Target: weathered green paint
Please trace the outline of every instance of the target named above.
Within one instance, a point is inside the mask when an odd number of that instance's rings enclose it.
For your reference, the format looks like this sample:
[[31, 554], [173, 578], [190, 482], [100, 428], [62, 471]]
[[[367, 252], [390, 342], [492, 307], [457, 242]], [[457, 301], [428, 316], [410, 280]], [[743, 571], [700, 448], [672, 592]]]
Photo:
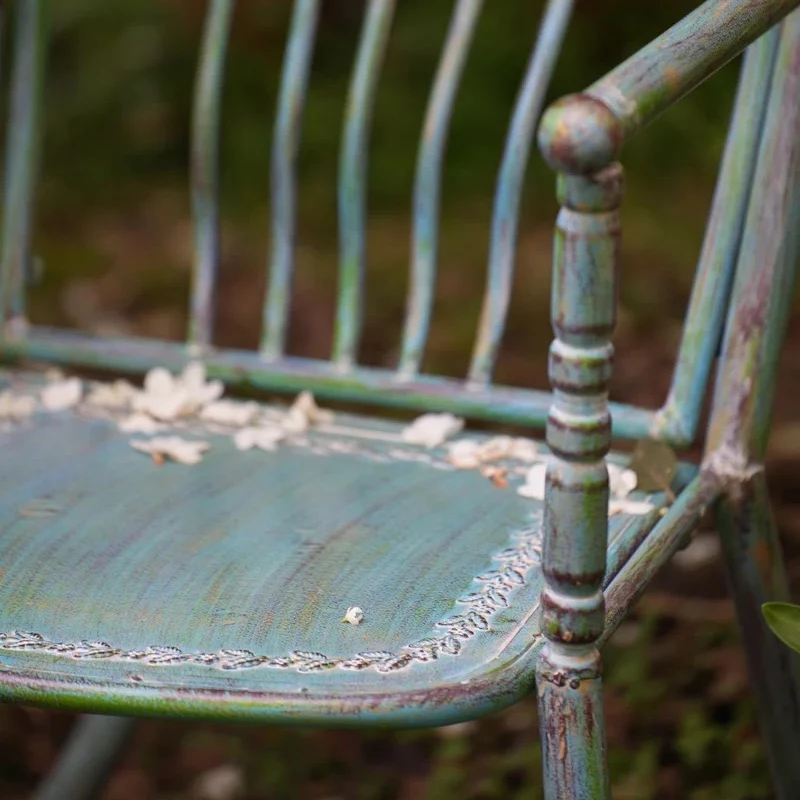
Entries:
[[[531, 689], [533, 659], [541, 639], [537, 607], [542, 584], [538, 557], [542, 504], [495, 486], [477, 471], [446, 469], [443, 448], [424, 454], [396, 442], [399, 426], [343, 415], [338, 424], [372, 434], [351, 439], [339, 434], [311, 433], [307, 444], [285, 445], [278, 453], [237, 452], [228, 437], [197, 432], [214, 445], [198, 466], [157, 465], [132, 449], [112, 422], [65, 411], [43, 415], [0, 434], [2, 496], [0, 500], [0, 566], [0, 697], [95, 712], [137, 713], [315, 724], [438, 724], [467, 718], [513, 702]], [[644, 538], [658, 514], [613, 517], [610, 526], [608, 582]], [[340, 622], [350, 605], [363, 607], [365, 619], [358, 627]], [[656, 495], [656, 508], [668, 501]]]
[[[608, 408], [608, 380], [613, 352], [611, 341], [616, 312], [619, 235], [619, 210], [623, 185], [621, 168], [615, 164], [591, 177], [568, 177], [562, 182], [560, 195], [563, 205], [557, 221], [551, 312], [555, 341], [549, 367], [554, 396], [547, 427], [547, 442], [554, 455], [547, 468], [543, 560], [544, 585], [541, 600], [545, 644], [536, 670], [544, 769], [545, 796], [550, 800], [568, 797], [578, 800], [599, 800], [610, 797], [602, 707], [601, 662], [596, 643], [603, 631], [605, 611], [603, 589], [607, 553], [609, 480], [605, 457], [611, 444], [611, 418]], [[591, 362], [594, 369], [581, 370], [582, 363]]]

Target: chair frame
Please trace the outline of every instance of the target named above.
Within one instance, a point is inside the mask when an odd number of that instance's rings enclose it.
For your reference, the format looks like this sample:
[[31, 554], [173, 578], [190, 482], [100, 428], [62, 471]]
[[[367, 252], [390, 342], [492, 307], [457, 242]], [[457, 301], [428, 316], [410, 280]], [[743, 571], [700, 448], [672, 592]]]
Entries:
[[[298, 360], [285, 354], [294, 242], [297, 145], [320, 5], [319, 0], [296, 1], [279, 98], [272, 157], [272, 254], [260, 353], [225, 350], [213, 347], [213, 301], [219, 250], [218, 147], [224, 60], [233, 0], [211, 0], [201, 50], [194, 105], [191, 174], [195, 251], [188, 342], [180, 345], [136, 339], [103, 341], [81, 334], [32, 326], [25, 319], [24, 288], [30, 269], [30, 239], [46, 34], [42, 0], [18, 2], [6, 155], [0, 308], [2, 356], [138, 373], [154, 366], [178, 367], [200, 356], [211, 374], [229, 383], [279, 391], [310, 390], [323, 397], [462, 414], [477, 419], [542, 426], [554, 456], [547, 471], [542, 629], [547, 639], [536, 666], [546, 798], [606, 799], [610, 795], [602, 712], [600, 647], [658, 570], [686, 540], [707, 508], [714, 508], [779, 794], [784, 798], [800, 797], [800, 678], [794, 656], [769, 634], [760, 615], [760, 603], [789, 596], [778, 537], [768, 500], [763, 467], [779, 350], [790, 307], [800, 245], [800, 16], [800, 0], [710, 0], [581, 94], [558, 101], [542, 118], [539, 143], [545, 159], [559, 174], [552, 310], [551, 393], [497, 386], [490, 382], [510, 299], [520, 196], [530, 142], [573, 3], [550, 0], [514, 111], [497, 187], [485, 299], [470, 369], [465, 381], [420, 373], [433, 301], [441, 169], [452, 107], [481, 1], [458, 0], [429, 103], [416, 171], [410, 293], [397, 371], [357, 365], [364, 290], [367, 145], [371, 112], [395, 4], [393, 0], [370, 2], [354, 67], [340, 161], [339, 214], [342, 270], [331, 361]], [[607, 402], [616, 304], [622, 170], [616, 160], [625, 141], [752, 43], [745, 58], [736, 104], [669, 396], [661, 409], [649, 410]], [[701, 469], [607, 589], [602, 590], [607, 544], [608, 479], [605, 458], [611, 443], [611, 420], [615, 439], [654, 438], [680, 447], [691, 443], [698, 433], [702, 404], [721, 345], [712, 412]], [[110, 765], [131, 723], [114, 718], [86, 718], [41, 798], [87, 796]], [[84, 747], [104, 741], [115, 744], [82, 759]]]

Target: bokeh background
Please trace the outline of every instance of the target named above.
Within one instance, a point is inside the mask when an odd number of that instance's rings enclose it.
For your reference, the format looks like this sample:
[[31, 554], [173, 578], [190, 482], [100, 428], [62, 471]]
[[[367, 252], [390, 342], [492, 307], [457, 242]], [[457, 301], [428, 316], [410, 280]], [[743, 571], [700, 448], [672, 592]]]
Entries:
[[[46, 90], [42, 173], [34, 244], [44, 270], [31, 298], [32, 318], [109, 334], [133, 333], [179, 339], [185, 331], [192, 242], [186, 181], [191, 91], [205, 4], [198, 0], [74, 0], [52, 4]], [[744, 665], [713, 532], [705, 531], [663, 574], [607, 648], [607, 712], [615, 799], [755, 800], [772, 797]], [[103, 800], [307, 798], [311, 800], [532, 799], [541, 797], [535, 707], [533, 699], [485, 720], [435, 731], [370, 733], [232, 728], [170, 722], [142, 722]], [[623, 277], [613, 393], [617, 399], [655, 407], [665, 396], [723, 142], [738, 70], [737, 60], [645, 131], [623, 154], [629, 180], [623, 214]], [[489, 0], [483, 12], [456, 106], [445, 168], [437, 306], [425, 368], [460, 376], [468, 362], [485, 276], [491, 201], [506, 129], [541, 11], [540, 0]], [[229, 51], [222, 137], [223, 249], [216, 338], [223, 346], [256, 346], [269, 242], [269, 158], [272, 117], [290, 7], [290, 0], [247, 0], [238, 4]], [[397, 356], [408, 270], [410, 197], [416, 148], [428, 91], [452, 7], [451, 0], [399, 0], [383, 73], [369, 155], [368, 307], [362, 349], [364, 363], [392, 366]], [[300, 151], [301, 176], [299, 240], [290, 351], [323, 358], [329, 352], [336, 284], [336, 166], [345, 94], [364, 7], [364, 0], [324, 0]], [[520, 385], [545, 385], [554, 180], [534, 150], [527, 175], [517, 261], [517, 281], [497, 380]], [[694, 1], [581, 0], [557, 66], [550, 98], [584, 87], [692, 9]], [[768, 466], [794, 586], [800, 577], [800, 420], [792, 413], [800, 383], [800, 317], [796, 314], [789, 329]], [[0, 706], [0, 798], [27, 798], [35, 782], [49, 769], [75, 718], [71, 715]]]

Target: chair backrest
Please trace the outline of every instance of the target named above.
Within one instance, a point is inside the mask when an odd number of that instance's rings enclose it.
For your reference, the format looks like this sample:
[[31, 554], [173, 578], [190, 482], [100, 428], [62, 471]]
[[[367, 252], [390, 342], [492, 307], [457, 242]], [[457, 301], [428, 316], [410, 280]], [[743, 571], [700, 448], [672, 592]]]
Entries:
[[275, 116], [271, 163], [271, 248], [260, 352], [224, 351], [213, 346], [213, 323], [219, 253], [219, 181], [218, 146], [226, 53], [234, 0], [209, 0], [196, 77], [191, 135], [190, 188], [193, 214], [194, 260], [187, 345], [137, 340], [110, 342], [63, 331], [46, 330], [25, 324], [23, 288], [30, 258], [30, 234], [46, 34], [42, 0], [17, 3], [4, 203], [2, 302], [0, 312], [4, 326], [3, 353], [77, 365], [136, 371], [158, 364], [175, 368], [190, 358], [202, 357], [211, 375], [272, 390], [310, 389], [324, 397], [458, 413], [525, 424], [544, 422], [548, 393], [494, 388], [491, 379], [512, 292], [517, 223], [527, 161], [549, 82], [572, 11], [572, 0], [548, 0], [512, 114], [499, 174], [492, 223], [486, 294], [467, 380], [451, 380], [420, 375], [420, 366], [427, 339], [436, 279], [440, 186], [453, 106], [483, 4], [482, 0], [456, 0], [430, 95], [419, 146], [414, 186], [410, 284], [399, 361], [395, 370], [370, 369], [356, 363], [365, 298], [365, 234], [367, 223], [367, 156], [373, 111], [396, 0], [371, 0], [367, 3], [353, 68], [342, 131], [338, 181], [339, 285], [331, 360], [302, 360], [285, 354], [295, 251], [298, 149], [322, 0], [294, 1]]
[[[410, 285], [398, 363], [394, 370], [366, 367], [356, 363], [364, 304], [367, 155], [372, 110], [396, 0], [372, 0], [367, 4], [344, 117], [338, 183], [339, 285], [331, 360], [298, 359], [285, 353], [295, 248], [298, 144], [322, 0], [295, 0], [274, 124], [271, 179], [271, 250], [260, 352], [224, 350], [213, 346], [213, 317], [219, 255], [218, 143], [225, 57], [234, 0], [209, 0], [197, 74], [193, 113], [190, 175], [195, 255], [187, 342], [183, 345], [144, 339], [109, 340], [25, 323], [24, 286], [30, 263], [31, 218], [36, 173], [42, 76], [46, 49], [45, 0], [26, 0], [15, 5], [15, 40], [6, 149], [0, 315], [3, 355], [136, 372], [158, 365], [176, 369], [192, 358], [203, 358], [210, 373], [229, 382], [282, 391], [309, 389], [323, 397], [453, 413], [524, 425], [544, 425], [552, 398], [549, 392], [493, 385], [492, 375], [504, 329], [513, 284], [517, 225], [526, 164], [537, 120], [572, 9], [572, 0], [548, 0], [513, 112], [496, 186], [485, 294], [468, 374], [462, 381], [419, 373], [428, 335], [437, 269], [437, 238], [442, 168], [452, 110], [483, 0], [456, 0], [430, 96], [420, 143], [414, 184]], [[720, 340], [761, 129], [766, 93], [775, 58], [776, 35], [763, 38], [747, 56], [670, 398], [657, 412], [611, 403], [615, 436], [628, 438], [651, 435], [681, 444], [693, 439], [714, 356]], [[756, 4], [735, 0], [718, 10], [712, 0], [591, 88], [622, 119], [625, 138], [730, 59], [800, 0]], [[711, 14], [724, 15], [728, 26], [724, 47], [702, 49], [698, 32], [712, 27]], [[634, 110], [622, 101], [637, 97]]]

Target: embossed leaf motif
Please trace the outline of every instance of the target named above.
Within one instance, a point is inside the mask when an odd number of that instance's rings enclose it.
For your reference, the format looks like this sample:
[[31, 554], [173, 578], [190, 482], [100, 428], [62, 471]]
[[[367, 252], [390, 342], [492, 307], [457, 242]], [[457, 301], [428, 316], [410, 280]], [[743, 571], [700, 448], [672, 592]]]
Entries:
[[675, 499], [671, 489], [671, 484], [677, 470], [678, 462], [676, 454], [669, 445], [649, 439], [643, 439], [638, 441], [627, 468], [636, 472], [638, 489], [645, 492], [664, 491], [671, 499]]

